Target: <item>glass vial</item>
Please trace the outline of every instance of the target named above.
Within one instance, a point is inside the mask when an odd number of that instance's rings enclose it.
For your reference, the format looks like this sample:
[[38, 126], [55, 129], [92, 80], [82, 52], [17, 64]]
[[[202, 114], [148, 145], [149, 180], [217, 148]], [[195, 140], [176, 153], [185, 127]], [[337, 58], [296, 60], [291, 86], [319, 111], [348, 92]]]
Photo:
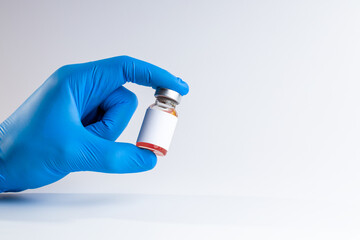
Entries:
[[136, 144], [137, 147], [148, 149], [154, 152], [158, 156], [165, 156], [169, 148], [176, 126], [178, 118], [178, 115], [175, 109], [176, 105], [180, 104], [181, 95], [175, 91], [168, 89], [162, 88], [158, 88], [155, 93], [156, 101], [147, 109]]

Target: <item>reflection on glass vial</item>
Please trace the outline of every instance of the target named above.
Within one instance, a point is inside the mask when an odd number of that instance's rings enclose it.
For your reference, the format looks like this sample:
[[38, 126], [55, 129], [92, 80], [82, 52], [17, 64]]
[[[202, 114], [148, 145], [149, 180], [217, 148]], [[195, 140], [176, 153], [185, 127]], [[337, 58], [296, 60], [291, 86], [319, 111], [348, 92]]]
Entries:
[[165, 156], [169, 148], [171, 140], [175, 130], [178, 117], [177, 111], [175, 109], [176, 105], [180, 104], [181, 95], [173, 90], [162, 88], [158, 88], [155, 93], [156, 101], [147, 110], [144, 119], [137, 141], [136, 146], [143, 148], [148, 149], [152, 151], [158, 156]]

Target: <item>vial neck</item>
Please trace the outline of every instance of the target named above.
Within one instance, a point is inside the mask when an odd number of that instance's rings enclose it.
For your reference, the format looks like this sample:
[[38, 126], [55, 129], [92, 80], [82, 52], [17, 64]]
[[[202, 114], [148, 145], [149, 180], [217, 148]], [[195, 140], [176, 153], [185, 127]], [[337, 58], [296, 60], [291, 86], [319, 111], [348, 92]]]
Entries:
[[162, 97], [158, 97], [156, 100], [156, 104], [163, 105], [167, 105], [169, 107], [175, 108], [177, 104], [176, 102], [170, 99]]

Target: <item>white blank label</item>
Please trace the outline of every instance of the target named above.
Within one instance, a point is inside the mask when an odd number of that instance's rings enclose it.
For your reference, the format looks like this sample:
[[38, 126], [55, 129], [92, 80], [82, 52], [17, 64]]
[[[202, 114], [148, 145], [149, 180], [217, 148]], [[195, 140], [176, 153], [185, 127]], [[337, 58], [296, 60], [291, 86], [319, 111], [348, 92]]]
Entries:
[[150, 143], [165, 149], [168, 150], [175, 130], [177, 122], [177, 117], [169, 113], [167, 113], [157, 109], [147, 109], [137, 141], [137, 142], [141, 142]]

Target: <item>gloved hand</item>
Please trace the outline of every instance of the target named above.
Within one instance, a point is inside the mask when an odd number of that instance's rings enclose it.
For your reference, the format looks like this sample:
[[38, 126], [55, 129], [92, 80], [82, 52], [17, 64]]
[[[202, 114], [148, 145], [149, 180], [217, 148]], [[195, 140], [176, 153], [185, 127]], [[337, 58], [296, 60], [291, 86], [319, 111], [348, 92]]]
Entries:
[[183, 95], [187, 94], [188, 86], [185, 82], [166, 71], [148, 63], [126, 56], [121, 56], [103, 60], [81, 64], [67, 65], [59, 69], [48, 78], [42, 86], [38, 89], [7, 119], [0, 126], [0, 192], [7, 191], [19, 191], [40, 187], [55, 182], [72, 172], [79, 171], [92, 171], [108, 173], [131, 173], [149, 170], [155, 166], [157, 161], [156, 157], [151, 151], [139, 148], [132, 144], [114, 142], [126, 127], [137, 106], [137, 100], [136, 95], [121, 85], [127, 82], [131, 82], [146, 86], [168, 88], [176, 91]]

